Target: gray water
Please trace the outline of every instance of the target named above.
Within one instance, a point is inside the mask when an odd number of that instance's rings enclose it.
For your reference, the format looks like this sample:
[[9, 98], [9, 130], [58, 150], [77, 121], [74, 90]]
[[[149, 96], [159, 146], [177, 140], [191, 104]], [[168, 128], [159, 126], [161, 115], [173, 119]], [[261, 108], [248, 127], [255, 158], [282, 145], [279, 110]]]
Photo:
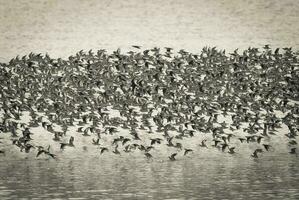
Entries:
[[108, 156], [104, 157], [96, 156], [90, 158], [62, 159], [57, 161], [53, 160], [12, 160], [0, 163], [0, 199], [80, 199], [299, 199], [299, 158], [290, 155], [277, 153], [269, 156], [265, 156], [261, 159], [252, 159], [248, 157], [217, 154], [196, 153], [190, 158], [180, 158], [174, 162], [156, 158], [152, 161], [146, 161], [143, 156], [133, 158], [126, 156]]

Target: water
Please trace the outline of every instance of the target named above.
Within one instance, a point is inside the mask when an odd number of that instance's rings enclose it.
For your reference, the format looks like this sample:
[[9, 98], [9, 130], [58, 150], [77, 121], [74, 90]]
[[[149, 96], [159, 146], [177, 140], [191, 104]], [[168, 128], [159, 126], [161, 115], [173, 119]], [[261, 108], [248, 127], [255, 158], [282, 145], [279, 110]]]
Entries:
[[209, 155], [205, 152], [194, 152], [194, 156], [187, 158], [180, 158], [174, 162], [156, 158], [152, 161], [146, 161], [141, 155], [134, 158], [125, 155], [119, 156], [94, 156], [86, 158], [63, 159], [59, 160], [11, 160], [7, 162], [1, 162], [0, 169], [0, 199], [45, 199], [120, 199], [299, 199], [299, 189], [298, 185], [299, 179], [299, 158], [290, 155], [275, 153], [256, 160], [240, 155], [233, 156], [214, 153]]

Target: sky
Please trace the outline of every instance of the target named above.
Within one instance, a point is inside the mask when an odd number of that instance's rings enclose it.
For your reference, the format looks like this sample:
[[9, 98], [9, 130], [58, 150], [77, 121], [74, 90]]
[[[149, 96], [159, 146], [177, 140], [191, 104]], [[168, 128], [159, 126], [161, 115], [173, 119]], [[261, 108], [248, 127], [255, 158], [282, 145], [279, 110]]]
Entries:
[[67, 57], [74, 54], [82, 49], [87, 51], [91, 49], [95, 50], [104, 49], [111, 51], [116, 49], [129, 50], [131, 45], [140, 45], [144, 48], [161, 47], [168, 46], [178, 50], [183, 49], [195, 53], [199, 52], [205, 46], [215, 46], [220, 49], [231, 51], [237, 48], [242, 49], [252, 46], [259, 47], [269, 43], [272, 47], [292, 47], [299, 50], [299, 0], [216, 0], [212, 1], [200, 0], [125, 0], [121, 1], [113, 0], [47, 0], [0, 0], [0, 61], [7, 61], [18, 55], [24, 55], [31, 52], [40, 53], [47, 53], [54, 57]]

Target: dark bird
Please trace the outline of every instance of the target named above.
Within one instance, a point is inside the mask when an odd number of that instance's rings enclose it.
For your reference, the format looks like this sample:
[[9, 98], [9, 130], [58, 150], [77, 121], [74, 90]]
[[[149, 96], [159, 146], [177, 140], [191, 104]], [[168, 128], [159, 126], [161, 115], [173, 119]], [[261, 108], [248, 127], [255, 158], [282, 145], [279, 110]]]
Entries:
[[133, 48], [140, 49], [141, 47], [142, 46], [132, 45]]
[[126, 147], [125, 145], [124, 152], [128, 153], [131, 152], [131, 145], [127, 145]]
[[180, 143], [176, 143], [176, 145], [174, 147], [179, 149], [182, 150], [182, 144]]
[[257, 136], [257, 141], [260, 145], [262, 139], [265, 138], [261, 136]]
[[297, 145], [297, 142], [294, 140], [290, 140], [289, 143], [289, 145]]
[[251, 156], [251, 157], [256, 158], [258, 158], [258, 153], [262, 153], [264, 151], [261, 149], [256, 149]]
[[101, 149], [100, 152], [100, 154], [103, 154], [105, 151], [108, 152], [108, 148], [104, 147], [99, 148]]
[[54, 159], [56, 158], [56, 155], [49, 152], [50, 147], [50, 145], [46, 151], [42, 146], [38, 146], [38, 152], [36, 156], [37, 157], [38, 157], [42, 154], [44, 153], [44, 154], [49, 156]]
[[213, 139], [214, 143], [215, 144], [211, 146], [216, 147], [217, 147], [217, 145], [222, 141], [215, 139]]
[[221, 149], [223, 153], [225, 150], [228, 146], [229, 145], [225, 143], [223, 145], [222, 143]]
[[25, 144], [24, 146], [25, 150], [25, 153], [29, 153], [31, 148], [35, 148], [33, 145], [29, 144]]
[[124, 138], [122, 142], [123, 147], [127, 142], [131, 141], [132, 140], [128, 138]]
[[193, 152], [193, 150], [191, 149], [186, 149], [185, 147], [184, 156], [185, 156], [189, 153]]
[[228, 153], [233, 154], [235, 153], [235, 147], [231, 147], [231, 149], [230, 147]]
[[115, 154], [120, 155], [120, 151], [118, 149], [118, 145], [116, 145], [114, 151], [111, 151]]
[[72, 146], [73, 148], [74, 144], [73, 141], [74, 143], [74, 137], [72, 135], [69, 140], [69, 146]]
[[177, 153], [174, 153], [170, 156], [169, 157], [170, 161], [175, 161], [176, 160], [175, 156], [176, 158]]
[[41, 154], [46, 152], [42, 146], [38, 146], [38, 152], [36, 156], [37, 157], [39, 157]]
[[174, 48], [166, 47], [165, 48], [167, 52], [171, 52], [173, 49]]
[[266, 151], [269, 151], [270, 147], [272, 147], [272, 146], [267, 144], [263, 144], [264, 147]]
[[169, 137], [168, 139], [167, 137], [167, 142], [169, 143], [165, 144], [170, 147], [174, 147], [174, 144], [172, 143], [173, 137]]
[[98, 137], [97, 140], [93, 139], [92, 140], [92, 144], [95, 145], [101, 145], [99, 143], [100, 139]]
[[242, 144], [245, 140], [246, 142], [246, 139], [244, 138], [238, 138]]
[[67, 145], [68, 147], [68, 143], [60, 143], [60, 149], [63, 150], [64, 150]]
[[47, 151], [47, 152], [44, 153], [54, 159], [56, 158], [56, 155], [51, 153]]
[[153, 138], [155, 139], [150, 139], [151, 141], [151, 145], [153, 145], [157, 143], [157, 144], [161, 144], [161, 140], [163, 139], [157, 138]]
[[298, 155], [297, 154], [295, 146], [294, 148], [291, 148], [289, 153], [292, 154]]
[[154, 157], [149, 153], [148, 152], [143, 155], [145, 155], [147, 159], [152, 159]]
[[56, 141], [60, 141], [60, 137], [59, 133], [56, 133], [55, 131], [53, 140]]
[[[198, 145], [201, 147], [206, 147], [207, 149], [207, 145], [205, 144], [207, 140], [205, 139], [203, 140], [202, 140], [201, 144]], [[215, 142], [215, 147], [217, 145]]]

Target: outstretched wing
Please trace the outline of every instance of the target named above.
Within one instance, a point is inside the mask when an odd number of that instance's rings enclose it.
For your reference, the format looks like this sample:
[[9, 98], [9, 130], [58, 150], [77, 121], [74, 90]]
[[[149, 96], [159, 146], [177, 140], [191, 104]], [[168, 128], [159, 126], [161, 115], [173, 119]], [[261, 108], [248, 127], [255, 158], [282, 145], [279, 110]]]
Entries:
[[35, 156], [38, 157], [43, 153], [46, 151], [43, 150], [42, 151], [38, 151], [37, 155]]
[[170, 157], [173, 159], [175, 159], [175, 157], [177, 154], [178, 153], [173, 153]]

